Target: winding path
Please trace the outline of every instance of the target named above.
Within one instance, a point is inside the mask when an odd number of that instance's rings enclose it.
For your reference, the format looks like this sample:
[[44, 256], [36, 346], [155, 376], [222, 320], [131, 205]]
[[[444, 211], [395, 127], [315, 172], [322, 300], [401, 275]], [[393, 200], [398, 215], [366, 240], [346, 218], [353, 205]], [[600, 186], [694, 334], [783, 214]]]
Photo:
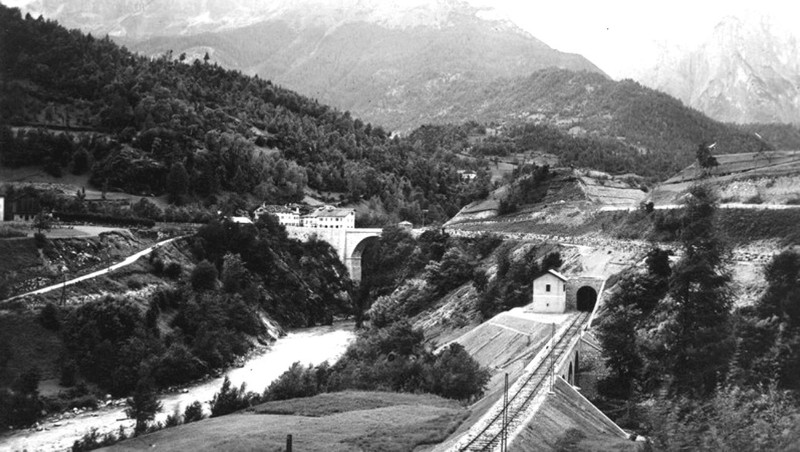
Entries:
[[14, 296], [1, 301], [0, 303], [4, 303], [10, 301], [32, 295], [42, 294], [71, 285], [106, 274], [119, 268], [127, 266], [135, 262], [140, 258], [150, 253], [155, 249], [179, 239], [187, 236], [178, 236], [157, 243], [128, 257], [122, 261], [107, 267], [79, 277], [56, 284], [48, 286], [32, 291]]

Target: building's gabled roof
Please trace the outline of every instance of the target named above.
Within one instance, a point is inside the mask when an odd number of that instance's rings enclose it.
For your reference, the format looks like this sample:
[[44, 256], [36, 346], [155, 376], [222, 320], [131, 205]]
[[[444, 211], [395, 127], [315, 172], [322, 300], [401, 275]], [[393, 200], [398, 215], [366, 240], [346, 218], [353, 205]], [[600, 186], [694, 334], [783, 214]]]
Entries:
[[334, 208], [330, 206], [325, 206], [327, 207], [320, 208], [304, 216], [304, 217], [309, 218], [318, 217], [345, 217], [349, 215], [354, 213], [354, 209]]
[[246, 217], [238, 216], [233, 216], [229, 218], [232, 222], [240, 224], [253, 224], [252, 220]]
[[537, 279], [541, 278], [547, 274], [551, 274], [565, 282], [569, 279], [560, 273], [554, 270], [550, 269], [548, 272], [536, 278]]
[[287, 206], [275, 205], [263, 205], [255, 210], [256, 212], [263, 213], [297, 213], [296, 211]]

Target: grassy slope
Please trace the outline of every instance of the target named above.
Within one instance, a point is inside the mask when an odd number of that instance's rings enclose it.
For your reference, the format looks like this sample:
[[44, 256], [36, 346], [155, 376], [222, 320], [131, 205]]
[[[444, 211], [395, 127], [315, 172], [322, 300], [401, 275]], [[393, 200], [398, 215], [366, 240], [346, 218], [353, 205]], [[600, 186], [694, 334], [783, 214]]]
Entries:
[[9, 272], [22, 270], [40, 265], [40, 260], [38, 251], [32, 238], [21, 238], [19, 239], [0, 239], [0, 256], [3, 256], [0, 260], [0, 274], [8, 274]]
[[9, 353], [7, 367], [4, 371], [0, 371], [0, 387], [10, 384], [18, 375], [33, 367], [39, 368], [43, 379], [59, 377], [57, 364], [65, 349], [57, 333], [47, 330], [41, 326], [36, 317], [30, 312], [20, 312], [0, 311], [0, 342], [5, 343], [0, 348], [0, 353]]
[[[245, 450], [279, 451], [284, 449], [287, 434], [292, 434], [294, 450], [328, 452], [358, 450], [373, 451], [409, 451], [421, 445], [438, 443], [448, 436], [466, 416], [467, 411], [456, 403], [435, 396], [373, 392], [346, 392], [325, 394], [310, 398], [268, 403], [254, 408], [255, 413], [239, 413], [164, 430], [114, 445], [110, 450], [143, 450], [155, 447], [161, 450], [226, 450], [230, 451]], [[256, 414], [265, 411], [287, 414]]]

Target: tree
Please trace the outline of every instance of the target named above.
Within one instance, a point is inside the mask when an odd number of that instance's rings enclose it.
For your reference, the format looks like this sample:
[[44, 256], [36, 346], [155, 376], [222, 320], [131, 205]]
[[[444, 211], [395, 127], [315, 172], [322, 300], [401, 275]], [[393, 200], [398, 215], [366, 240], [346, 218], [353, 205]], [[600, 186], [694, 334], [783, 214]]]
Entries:
[[90, 157], [89, 154], [85, 148], [81, 147], [73, 155], [73, 161], [72, 170], [73, 174], [80, 175], [88, 171], [89, 167], [89, 161]]
[[211, 290], [215, 288], [216, 286], [218, 274], [216, 267], [212, 263], [207, 260], [203, 260], [194, 267], [191, 276], [191, 283], [193, 288], [198, 291]]
[[184, 423], [188, 423], [197, 421], [202, 420], [204, 416], [202, 404], [198, 401], [194, 401], [193, 403], [187, 406], [184, 412]]
[[51, 231], [53, 218], [51, 213], [43, 211], [40, 211], [34, 218], [33, 222], [32, 227], [37, 230], [37, 233], [41, 234], [45, 231]]
[[136, 421], [134, 432], [138, 435], [146, 431], [148, 426], [148, 422], [153, 420], [156, 414], [162, 410], [162, 403], [158, 401], [156, 393], [152, 383], [149, 379], [143, 379], [138, 382], [133, 396], [127, 399], [128, 408], [124, 411], [128, 417]]
[[716, 143], [711, 144], [703, 143], [698, 146], [696, 153], [696, 157], [697, 161], [701, 168], [704, 175], [708, 174], [710, 170], [719, 165], [717, 159], [711, 154], [711, 150], [715, 145]]
[[684, 252], [680, 261], [674, 266], [669, 283], [669, 292], [672, 302], [667, 308], [672, 311], [672, 329], [666, 337], [666, 345], [670, 353], [668, 366], [678, 391], [696, 395], [710, 394], [725, 375], [733, 348], [731, 329], [731, 316], [732, 298], [728, 284], [731, 279], [723, 261], [724, 245], [717, 236], [713, 223], [716, 206], [714, 196], [710, 188], [702, 185], [691, 187], [685, 210], [685, 224], [680, 236]]
[[559, 252], [555, 250], [555, 252], [548, 253], [542, 261], [540, 271], [545, 272], [548, 270], [552, 269], [556, 270], [560, 268], [563, 263], [563, 261]]
[[175, 204], [179, 205], [183, 203], [188, 192], [189, 180], [188, 172], [182, 163], [177, 162], [172, 165], [169, 173], [167, 177], [166, 186], [169, 198], [169, 202]]
[[437, 356], [427, 375], [431, 381], [428, 383], [430, 391], [444, 397], [460, 400], [467, 400], [481, 396], [490, 377], [488, 369], [482, 368], [467, 352], [461, 344], [452, 343]]

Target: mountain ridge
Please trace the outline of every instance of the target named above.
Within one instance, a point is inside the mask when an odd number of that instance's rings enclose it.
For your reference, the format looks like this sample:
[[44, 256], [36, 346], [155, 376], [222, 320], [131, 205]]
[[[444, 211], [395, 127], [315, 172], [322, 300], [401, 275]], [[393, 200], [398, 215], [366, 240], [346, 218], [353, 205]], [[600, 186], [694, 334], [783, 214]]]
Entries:
[[727, 17], [716, 26], [709, 38], [697, 47], [682, 51], [665, 49], [654, 67], [644, 71], [638, 78], [646, 85], [675, 96], [691, 107], [697, 108], [717, 120], [738, 123], [757, 123], [778, 122], [800, 124], [800, 47], [795, 36], [780, 30], [767, 20], [745, 20], [735, 17]]

